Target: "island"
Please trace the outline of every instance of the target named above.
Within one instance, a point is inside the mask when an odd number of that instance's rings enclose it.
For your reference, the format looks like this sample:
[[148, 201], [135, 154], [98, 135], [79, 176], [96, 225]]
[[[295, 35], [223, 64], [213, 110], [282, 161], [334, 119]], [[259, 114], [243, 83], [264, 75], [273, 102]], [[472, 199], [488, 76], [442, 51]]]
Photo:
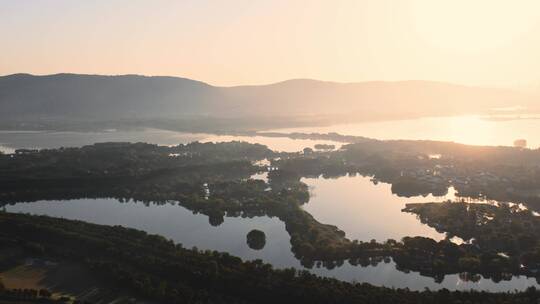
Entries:
[[[20, 202], [85, 198], [115, 198], [121, 201], [141, 201], [145, 203], [165, 204], [172, 201], [194, 212], [207, 215], [211, 225], [219, 226], [225, 217], [250, 217], [261, 215], [277, 218], [283, 222], [290, 237], [292, 251], [304, 267], [322, 266], [331, 269], [347, 261], [353, 265], [369, 265], [393, 259], [401, 271], [417, 271], [441, 281], [445, 274], [472, 273], [496, 280], [507, 279], [509, 274], [537, 277], [536, 248], [538, 237], [534, 234], [522, 233], [511, 238], [513, 249], [485, 246], [467, 242], [455, 243], [450, 238], [455, 235], [467, 240], [477, 238], [479, 242], [498, 243], [496, 239], [482, 238], [488, 234], [486, 230], [458, 227], [449, 224], [452, 212], [438, 218], [424, 208], [410, 206], [403, 211], [418, 213], [421, 220], [449, 235], [447, 239], [437, 241], [423, 237], [406, 237], [401, 240], [373, 241], [349, 240], [338, 226], [321, 223], [301, 207], [310, 197], [308, 188], [301, 178], [314, 176], [333, 177], [358, 174], [371, 176], [374, 181], [390, 183], [394, 192], [403, 197], [421, 194], [444, 194], [451, 184], [462, 198], [481, 196], [496, 199], [509, 200], [527, 207], [527, 213], [507, 213], [514, 225], [497, 227], [506, 233], [535, 226], [537, 221], [533, 213], [539, 205], [534, 193], [540, 186], [535, 176], [540, 173], [540, 156], [539, 151], [507, 147], [475, 147], [451, 143], [424, 141], [386, 141], [367, 140], [347, 145], [336, 151], [312, 151], [308, 153], [278, 153], [261, 145], [238, 142], [222, 143], [194, 143], [169, 147], [138, 143], [101, 143], [83, 147], [33, 151], [19, 151], [13, 154], [0, 155], [0, 202], [5, 205]], [[268, 171], [268, 181], [250, 179], [251, 174]], [[270, 160], [270, 165], [258, 165], [264, 159]], [[429, 157], [436, 154], [441, 157]]]

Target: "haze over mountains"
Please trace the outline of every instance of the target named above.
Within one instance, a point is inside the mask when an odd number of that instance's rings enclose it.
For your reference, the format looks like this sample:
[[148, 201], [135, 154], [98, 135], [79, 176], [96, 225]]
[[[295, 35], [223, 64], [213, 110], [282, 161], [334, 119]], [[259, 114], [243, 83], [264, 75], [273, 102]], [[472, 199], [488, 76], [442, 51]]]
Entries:
[[218, 87], [190, 79], [174, 77], [150, 77], [134, 75], [112, 76], [65, 74], [38, 76], [26, 74], [16, 74], [0, 77], [0, 119], [62, 118], [85, 119], [175, 118], [187, 115], [205, 115], [219, 117], [268, 116], [315, 116], [342, 115], [360, 120], [474, 113], [484, 113], [496, 108], [534, 105], [536, 98], [511, 90], [473, 87], [437, 82], [419, 81], [340, 83], [301, 79], [292, 80], [266, 85], [227, 87]]

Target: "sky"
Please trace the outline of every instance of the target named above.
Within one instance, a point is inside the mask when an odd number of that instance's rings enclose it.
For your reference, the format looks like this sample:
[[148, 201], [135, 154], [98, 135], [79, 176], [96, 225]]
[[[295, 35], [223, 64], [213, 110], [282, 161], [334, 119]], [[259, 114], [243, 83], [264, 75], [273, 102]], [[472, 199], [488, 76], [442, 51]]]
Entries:
[[343, 82], [355, 82], [375, 80], [433, 80], [471, 85], [513, 87], [540, 86], [540, 1], [462, 0], [443, 1], [431, 0], [332, 0], [215, 0], [211, 1], [135, 0], [0, 0], [0, 76], [15, 73], [50, 74], [63, 72], [113, 75], [124, 74], [167, 75], [191, 78], [222, 86], [271, 83], [293, 78], [307, 78]]

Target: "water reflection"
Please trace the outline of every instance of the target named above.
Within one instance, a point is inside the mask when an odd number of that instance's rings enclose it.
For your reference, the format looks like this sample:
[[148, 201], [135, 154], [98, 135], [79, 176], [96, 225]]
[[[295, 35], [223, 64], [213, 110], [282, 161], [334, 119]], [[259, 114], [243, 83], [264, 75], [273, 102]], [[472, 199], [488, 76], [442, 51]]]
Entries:
[[406, 203], [414, 202], [441, 201], [448, 199], [447, 197], [435, 197], [431, 196], [423, 197], [401, 198], [391, 192], [391, 185], [383, 183], [374, 184], [369, 177], [357, 176], [346, 176], [335, 179], [313, 178], [303, 178], [302, 181], [310, 186], [310, 201], [302, 207], [320, 222], [335, 225], [345, 232], [348, 238], [366, 241], [374, 239], [380, 242], [390, 239], [399, 240], [406, 236], [424, 236], [439, 240], [444, 239], [446, 235], [420, 222], [415, 215], [401, 212]]
[[531, 286], [540, 287], [534, 278], [528, 278], [524, 276], [513, 276], [510, 280], [497, 282], [480, 276], [477, 281], [473, 281], [469, 280], [468, 276], [462, 274], [446, 275], [439, 283], [433, 278], [420, 275], [418, 272], [412, 272], [397, 271], [395, 262], [391, 261], [387, 263], [381, 261], [375, 265], [369, 265], [365, 267], [354, 266], [347, 262], [340, 267], [329, 270], [322, 268], [316, 268], [311, 271], [317, 274], [353, 282], [368, 282], [373, 285], [397, 288], [408, 288], [412, 290], [423, 290], [427, 288], [434, 290], [445, 288], [449, 290], [483, 290], [493, 292], [505, 292], [519, 290], [524, 290]]
[[199, 140], [209, 135], [201, 134], [195, 134], [153, 129], [143, 129], [145, 130], [123, 131], [93, 132], [50, 132], [0, 131], [0, 141], [5, 146], [11, 149], [26, 148], [48, 148], [71, 147], [78, 147], [93, 144], [97, 142], [142, 142], [153, 143], [163, 145], [176, 145], [180, 143], [187, 143]]
[[527, 139], [529, 147], [536, 148], [540, 146], [540, 139], [536, 134], [536, 130], [540, 129], [540, 118], [536, 116], [532, 117], [502, 117], [468, 116], [455, 116], [453, 117], [432, 117], [415, 119], [342, 124], [324, 127], [309, 127], [281, 129], [272, 131], [290, 133], [294, 132], [307, 133], [317, 132], [322, 133], [336, 132], [343, 135], [351, 135], [362, 136], [379, 139], [397, 139], [430, 140], [452, 141], [466, 144], [479, 145], [502, 145], [511, 146], [516, 139]]
[[[264, 217], [244, 218], [239, 217], [207, 216], [193, 213], [182, 207], [171, 204], [146, 206], [138, 203], [121, 203], [111, 199], [82, 199], [69, 201], [42, 201], [5, 207], [9, 212], [26, 212], [87, 221], [99, 224], [126, 226], [165, 236], [188, 247], [196, 246], [201, 249], [225, 251], [245, 259], [261, 259], [278, 267], [302, 267], [291, 251], [290, 237], [285, 229], [284, 223], [275, 218]], [[349, 176], [335, 179], [307, 178], [302, 179], [312, 188], [312, 199], [303, 207], [321, 222], [336, 225], [345, 232], [349, 238], [368, 241], [374, 238], [382, 242], [388, 238], [399, 239], [404, 236], [423, 235], [439, 240], [446, 236], [417, 221], [416, 215], [400, 212], [406, 203], [443, 201], [457, 198], [452, 187], [447, 195], [440, 197], [429, 196], [423, 197], [401, 198], [393, 194], [390, 185], [382, 183], [374, 186], [369, 177]], [[478, 282], [472, 282], [467, 275], [446, 275], [439, 284], [432, 278], [423, 276], [415, 272], [398, 271], [394, 262], [382, 259], [355, 266], [346, 261], [320, 267], [310, 270], [318, 274], [350, 281], [366, 282], [380, 286], [407, 288], [414, 290], [446, 288], [453, 290], [480, 289], [494, 291], [523, 290], [529, 286], [538, 286], [534, 279], [521, 276], [497, 283], [489, 279], [477, 278]], [[103, 141], [144, 141], [159, 144], [172, 145], [198, 140], [220, 141], [245, 139], [245, 137], [216, 137], [157, 130], [147, 130], [143, 132], [115, 132], [93, 133], [60, 132], [34, 133], [0, 133], [0, 142], [6, 143], [7, 149], [23, 147], [47, 148], [65, 146], [77, 146]], [[259, 137], [250, 141], [265, 144], [271, 148], [282, 147], [295, 152], [306, 146], [313, 146], [317, 141], [296, 141], [291, 139]], [[265, 233], [265, 245], [256, 251], [247, 242], [247, 233], [255, 228]], [[261, 173], [251, 178], [268, 180], [268, 173]]]
[[[98, 224], [125, 226], [164, 236], [182, 244], [186, 247], [224, 251], [248, 260], [259, 259], [272, 264], [277, 268], [294, 267], [298, 269], [303, 268], [291, 252], [290, 238], [283, 223], [275, 218], [264, 217], [242, 218], [222, 217], [223, 221], [216, 227], [209, 224], [209, 217], [199, 214], [195, 214], [180, 206], [173, 204], [146, 204], [129, 202], [121, 203], [113, 199], [78, 199], [67, 201], [41, 201], [33, 203], [21, 203], [6, 206], [6, 211], [46, 215], [62, 218], [81, 220]], [[534, 279], [521, 276], [512, 277], [511, 280], [496, 283], [488, 279], [481, 278], [476, 282], [464, 281], [464, 275], [447, 275], [439, 282], [432, 278], [423, 276], [416, 272], [403, 271], [397, 270], [394, 261], [381, 258], [352, 264], [346, 261], [336, 262], [326, 265], [319, 263], [309, 271], [322, 276], [332, 277], [343, 280], [369, 283], [375, 285], [417, 290], [446, 288], [452, 290], [463, 290], [476, 289], [494, 291], [503, 291], [524, 290], [530, 286], [539, 287]], [[247, 232], [257, 229], [265, 234], [264, 245], [258, 244], [247, 245]]]
[[199, 133], [187, 133], [154, 129], [143, 129], [145, 130], [129, 131], [87, 132], [38, 132], [0, 131], [0, 151], [7, 153], [12, 153], [15, 149], [24, 148], [44, 148], [77, 147], [93, 144], [97, 142], [143, 142], [167, 146], [190, 143], [194, 141], [207, 142], [242, 141], [262, 144], [267, 146], [272, 150], [288, 152], [297, 152], [306, 147], [313, 147], [318, 144], [332, 144], [340, 148], [341, 144], [330, 141], [312, 140], [301, 140], [286, 138], [274, 138], [258, 136], [253, 137], [245, 136], [233, 136], [215, 135]]
[[[190, 211], [180, 206], [171, 203], [167, 204], [146, 204], [133, 202], [121, 203], [113, 199], [78, 199], [66, 201], [40, 201], [33, 203], [21, 203], [6, 206], [6, 211], [52, 216], [62, 218], [82, 220], [93, 223], [107, 225], [118, 225], [143, 230], [150, 233], [164, 236], [182, 244], [189, 248], [195, 246], [201, 249], [207, 249], [224, 251], [248, 260], [261, 259], [271, 263], [278, 267], [301, 267], [291, 251], [290, 239], [284, 224], [276, 218], [262, 217], [245, 218], [239, 217], [224, 217], [219, 226], [213, 226], [209, 224], [209, 218], [201, 214], [194, 214]], [[266, 246], [260, 250], [253, 250], [246, 243], [246, 234], [253, 229], [264, 231], [266, 238]]]

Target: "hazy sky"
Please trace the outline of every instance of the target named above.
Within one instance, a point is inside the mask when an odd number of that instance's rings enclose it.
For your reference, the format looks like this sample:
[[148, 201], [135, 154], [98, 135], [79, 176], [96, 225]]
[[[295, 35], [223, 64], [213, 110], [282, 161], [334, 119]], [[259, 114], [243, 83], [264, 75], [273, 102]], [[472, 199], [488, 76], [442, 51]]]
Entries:
[[292, 78], [309, 78], [348, 82], [371, 80], [396, 80], [419, 79], [446, 81], [475, 85], [520, 86], [540, 84], [540, 1], [455, 0], [449, 1], [423, 0], [413, 1], [355, 0], [347, 1], [325, 0], [212, 1], [134, 0], [0, 0], [0, 74], [24, 72], [38, 74], [65, 72], [79, 73], [169, 75], [188, 77], [219, 85], [254, 84], [274, 82]]

